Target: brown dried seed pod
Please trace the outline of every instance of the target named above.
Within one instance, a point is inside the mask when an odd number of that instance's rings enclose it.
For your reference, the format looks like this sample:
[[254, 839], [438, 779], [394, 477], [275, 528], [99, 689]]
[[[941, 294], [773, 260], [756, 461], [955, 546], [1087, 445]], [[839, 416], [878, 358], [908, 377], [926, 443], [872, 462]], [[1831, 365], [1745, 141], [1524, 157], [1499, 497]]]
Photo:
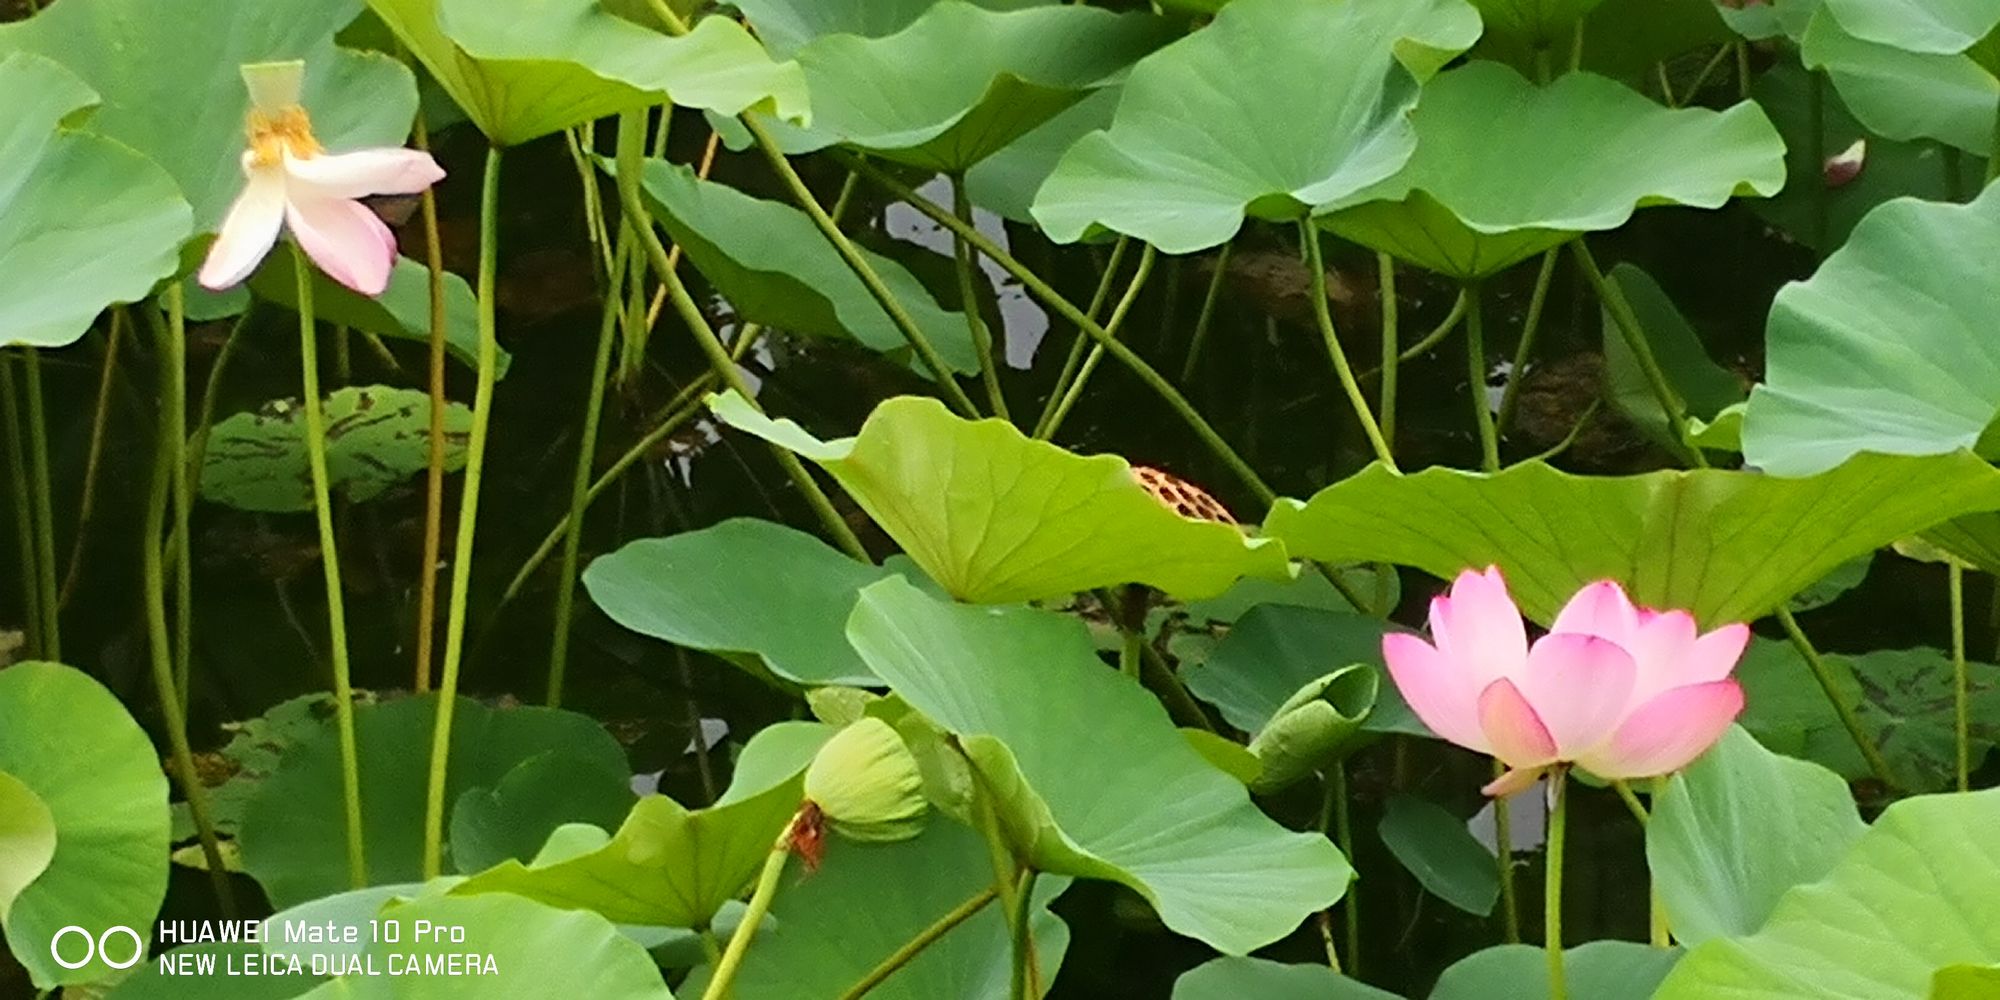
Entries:
[[1203, 520], [1235, 525], [1239, 523], [1222, 504], [1203, 490], [1169, 473], [1145, 466], [1132, 466], [1132, 472], [1136, 480], [1164, 505], [1182, 516], [1192, 520]]

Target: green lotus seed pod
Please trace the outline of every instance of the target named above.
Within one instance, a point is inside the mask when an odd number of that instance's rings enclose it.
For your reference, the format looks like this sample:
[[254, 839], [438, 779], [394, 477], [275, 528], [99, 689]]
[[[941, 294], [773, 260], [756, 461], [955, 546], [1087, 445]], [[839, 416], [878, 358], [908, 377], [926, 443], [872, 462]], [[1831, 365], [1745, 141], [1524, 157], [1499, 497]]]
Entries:
[[917, 760], [894, 728], [880, 719], [866, 716], [836, 733], [819, 751], [805, 773], [805, 797], [818, 806], [831, 827], [842, 835], [859, 841], [882, 842], [909, 839], [921, 832], [927, 809]]

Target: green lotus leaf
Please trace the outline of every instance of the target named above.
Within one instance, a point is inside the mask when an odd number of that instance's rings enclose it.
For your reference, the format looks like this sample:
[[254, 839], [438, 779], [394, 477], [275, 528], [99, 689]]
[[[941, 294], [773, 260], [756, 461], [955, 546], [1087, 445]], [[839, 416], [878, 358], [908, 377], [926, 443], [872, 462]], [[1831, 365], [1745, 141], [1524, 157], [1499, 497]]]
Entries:
[[1354, 663], [1306, 683], [1281, 704], [1269, 721], [1252, 735], [1248, 747], [1261, 764], [1261, 772], [1251, 787], [1255, 792], [1269, 793], [1324, 770], [1357, 748], [1356, 738], [1375, 703], [1379, 684], [1379, 672], [1364, 663]]
[[[1726, 111], [1664, 108], [1613, 80], [1587, 73], [1568, 73], [1546, 87], [1537, 87], [1515, 71], [1499, 63], [1475, 62], [1441, 74], [1426, 85], [1412, 117], [1417, 135], [1416, 151], [1395, 175], [1339, 199], [1320, 224], [1350, 239], [1438, 273], [1466, 280], [1487, 276], [1582, 233], [1618, 228], [1640, 207], [1668, 204], [1715, 208], [1737, 195], [1773, 195], [1784, 185], [1784, 144], [1757, 106], [1742, 103]], [[1545, 153], [1560, 148], [1565, 154], [1552, 162]]]
[[1820, 8], [1822, 0], [1772, 0], [1735, 6], [1732, 0], [1713, 0], [1718, 14], [1731, 29], [1749, 40], [1760, 41], [1777, 38], [1786, 38], [1796, 44], [1801, 38], [1815, 12]]
[[[367, 501], [427, 468], [429, 452], [430, 402], [427, 392], [383, 386], [339, 388], [324, 401], [328, 475], [331, 484], [350, 501]], [[199, 487], [203, 498], [245, 510], [268, 512], [310, 511], [313, 501], [302, 408], [293, 400], [276, 400], [256, 412], [235, 414], [209, 427]], [[448, 403], [445, 418], [447, 469], [463, 467], [472, 414], [463, 404]]]
[[[238, 837], [245, 870], [258, 880], [275, 906], [285, 907], [349, 888], [337, 737], [331, 722], [285, 751], [276, 769], [260, 784], [241, 821]], [[624, 807], [604, 813], [610, 794], [603, 776], [615, 776], [629, 803], [629, 770], [622, 747], [591, 718], [566, 711], [536, 707], [495, 709], [468, 698], [457, 700], [444, 800], [455, 805], [471, 790], [499, 788], [518, 765], [546, 753], [561, 753], [588, 764], [570, 770], [565, 789], [555, 794], [570, 808], [537, 807], [548, 829], [520, 837], [539, 844], [556, 825], [576, 820], [611, 826]], [[433, 695], [355, 706], [367, 871], [370, 885], [419, 881], [423, 866], [422, 828], [410, 818], [423, 815], [437, 699]], [[449, 855], [446, 870], [461, 870]]]
[[745, 653], [757, 655], [775, 675], [800, 684], [879, 686], [880, 682], [844, 641], [845, 624], [861, 588], [892, 574], [889, 570], [857, 562], [808, 534], [766, 520], [732, 519], [705, 529], [656, 539], [639, 539], [591, 562], [582, 579], [593, 601], [613, 620], [635, 631], [683, 646], [719, 653]]
[[857, 437], [821, 442], [791, 421], [764, 417], [734, 393], [709, 397], [717, 416], [734, 426], [794, 451], [826, 468], [931, 578], [960, 600], [996, 604], [1058, 597], [1099, 586], [1140, 582], [1185, 599], [1215, 596], [1243, 575], [1285, 576], [1291, 571], [1282, 547], [1266, 539], [1246, 538], [1235, 526], [1183, 517], [1147, 492], [1124, 459], [1111, 455], [1079, 456], [1047, 442], [1032, 440], [1003, 420], [964, 421], [931, 397], [895, 397], [875, 407]]
[[[1556, 59], [1566, 60], [1577, 24], [1604, 0], [1471, 0], [1485, 26], [1481, 43], [1498, 43], [1526, 49], [1552, 49]], [[1565, 61], [1556, 64], [1567, 66]]]
[[[743, 963], [730, 994], [738, 1000], [833, 1000], [845, 996], [881, 963], [943, 917], [991, 889], [994, 871], [982, 837], [956, 822], [932, 822], [916, 839], [876, 845], [829, 838], [820, 868], [806, 878], [787, 876], [771, 908], [771, 920], [755, 938], [755, 960]], [[873, 1000], [1008, 1000], [1012, 951], [1004, 916], [998, 903], [988, 905], [926, 947], [866, 994]], [[1070, 884], [1067, 878], [1044, 876], [1036, 881], [1031, 922], [1042, 984], [1056, 979], [1070, 938], [1067, 925], [1046, 906]], [[683, 996], [701, 996], [713, 970], [697, 968], [680, 990]]]
[[[392, 267], [389, 283], [380, 296], [365, 296], [346, 287], [316, 268], [312, 272], [314, 313], [318, 320], [384, 336], [428, 343], [430, 332], [429, 268], [407, 256], [399, 256]], [[476, 365], [478, 347], [477, 302], [469, 283], [457, 274], [447, 271], [443, 275], [445, 303], [445, 337], [447, 352], [470, 366]], [[297, 311], [296, 254], [274, 252], [253, 274], [247, 284], [258, 297]], [[504, 377], [512, 357], [506, 350], [497, 352], [497, 374]], [[240, 311], [240, 305], [220, 312], [223, 317]]]
[[1252, 997], [1262, 1000], [1402, 1000], [1398, 996], [1345, 977], [1325, 965], [1288, 964], [1250, 957], [1221, 957], [1209, 961], [1181, 975], [1175, 982], [1171, 1000], [1241, 1000]]
[[727, 18], [706, 18], [684, 37], [670, 37], [620, 17], [592, 0], [370, 0], [370, 7], [423, 64], [471, 120], [494, 142], [507, 147], [605, 116], [642, 109], [662, 101], [733, 115], [753, 108], [792, 118], [806, 115], [803, 81], [795, 65], [777, 63], [740, 25]]
[[[1683, 956], [1679, 949], [1659, 949], [1628, 941], [1603, 940], [1565, 949], [1566, 982], [1570, 996], [1598, 1000], [1648, 1000], [1659, 983]], [[1488, 947], [1447, 967], [1430, 996], [1430, 1000], [1543, 1000], [1550, 995], [1546, 957], [1541, 947], [1513, 944]]]
[[[1680, 399], [1691, 419], [1713, 420], [1726, 408], [1744, 401], [1746, 390], [1741, 378], [1711, 360], [1699, 336], [1657, 282], [1637, 266], [1620, 263], [1606, 276], [1623, 291], [1664, 378]], [[1612, 317], [1600, 306], [1602, 342], [1610, 401], [1645, 434], [1666, 447], [1677, 449], [1682, 445], [1681, 431], [1673, 427], [1642, 367]]]
[[1067, 244], [1101, 229], [1132, 235], [1172, 254], [1202, 250], [1229, 240], [1247, 217], [1296, 220], [1391, 175], [1408, 159], [1417, 141], [1406, 115], [1417, 101], [1418, 81], [1479, 37], [1478, 16], [1464, 0], [1427, 0], [1398, 4], [1311, 0], [1235, 0], [1209, 26], [1149, 56], [1132, 69], [1110, 129], [1086, 136], [1069, 150], [1037, 195], [1033, 215], [1052, 239]]
[[1986, 457], [2000, 456], [2000, 448], [1982, 439], [2000, 411], [2000, 346], [1990, 334], [1990, 301], [2000, 293], [2000, 280], [1980, 261], [2000, 251], [2000, 194], [1990, 189], [1969, 205], [1941, 204], [1901, 198], [1873, 211], [1809, 280], [1786, 286], [1777, 296], [1768, 319], [1766, 378], [1753, 392], [1745, 416], [1743, 442], [1746, 461], [1777, 475], [1803, 475], [1830, 468], [1860, 451], [1923, 456], [1977, 446]]
[[1381, 636], [1396, 628], [1382, 619], [1350, 611], [1272, 603], [1254, 605], [1240, 615], [1213, 649], [1197, 662], [1182, 666], [1182, 679], [1195, 696], [1215, 706], [1230, 725], [1253, 735], [1264, 729], [1297, 691], [1350, 664], [1367, 664], [1376, 676], [1376, 698], [1361, 727], [1368, 732], [1399, 732], [1429, 736], [1429, 732], [1411, 714], [1393, 685], [1380, 683]]
[[1935, 972], [1951, 966], [2000, 964], [2000, 839], [1991, 835], [2000, 824], [2000, 788], [1974, 793], [1915, 797], [1892, 804], [1823, 880], [1789, 890], [1754, 936], [1713, 939], [1693, 949], [1661, 986], [1655, 1000], [1705, 1000], [1721, 996], [1747, 1000], [1927, 1000]]
[[[1715, 0], [1600, 0], [1580, 19], [1582, 70], [1615, 79], [1642, 89], [1656, 89], [1659, 66], [1703, 49], [1735, 41], [1734, 35], [1719, 13]], [[1546, 49], [1535, 48], [1532, 37], [1522, 32], [1489, 30], [1470, 54], [1473, 59], [1504, 62], [1523, 74], [1539, 80], [1544, 59], [1551, 75], [1566, 71], [1577, 46], [1574, 21], [1570, 34], [1557, 39]], [[1541, 6], [1560, 12], [1574, 0], [1494, 0], [1499, 4], [1524, 5], [1528, 13]]]
[[1307, 503], [1282, 499], [1272, 511], [1265, 529], [1301, 558], [1393, 562], [1449, 579], [1465, 568], [1497, 565], [1505, 572], [1511, 593], [1529, 617], [1546, 623], [1583, 584], [1602, 579], [1620, 580], [1645, 607], [1687, 609], [1706, 627], [1759, 618], [1848, 559], [1962, 514], [2000, 508], [2000, 473], [1968, 453], [1922, 458], [1861, 455], [1825, 473], [1798, 480], [1727, 470], [1665, 471], [1625, 477], [1581, 477], [1529, 461], [1490, 476], [1438, 468], [1403, 476], [1376, 465], [1319, 492]]
[[[866, 38], [883, 38], [903, 31], [938, 4], [941, 0], [743, 0], [732, 5], [742, 12], [765, 45], [783, 58], [789, 58], [815, 39], [830, 35], [851, 35]], [[979, 7], [995, 11], [1007, 11], [1044, 5], [1049, 0], [968, 0]]]
[[1788, 889], [1823, 878], [1865, 831], [1845, 779], [1821, 766], [1769, 752], [1741, 727], [1733, 727], [1717, 745], [1684, 771], [1671, 777], [1664, 791], [1655, 796], [1647, 836], [1648, 862], [1675, 935], [1685, 945], [1756, 932]]
[[1033, 128], [971, 167], [964, 175], [968, 196], [973, 204], [1015, 222], [1033, 225], [1032, 207], [1035, 196], [1069, 148], [1087, 134], [1109, 126], [1122, 95], [1122, 87], [1110, 86], [1097, 90]]
[[[1159, 704], [1138, 685], [1101, 664], [1080, 622], [1048, 611], [957, 606], [926, 595], [905, 581], [890, 579], [866, 588], [849, 624], [849, 639], [872, 668], [912, 707], [954, 734], [997, 801], [1017, 852], [1040, 871], [1125, 883], [1152, 903], [1167, 927], [1235, 955], [1283, 938], [1306, 916], [1340, 898], [1352, 873], [1337, 849], [1323, 836], [1286, 831], [1255, 808], [1242, 784], [1206, 762], [1178, 733]], [[1108, 744], [1121, 749], [1110, 757], [1091, 750]], [[1098, 763], [1086, 769], [1075, 765], [1087, 756]]]
[[607, 757], [552, 749], [524, 760], [505, 773], [495, 786], [468, 789], [450, 806], [449, 845], [454, 864], [463, 872], [481, 871], [509, 861], [533, 858], [555, 830], [578, 818], [609, 820], [630, 808], [633, 798], [628, 767], [614, 765]]
[[[649, 159], [645, 165], [643, 190], [657, 218], [717, 292], [730, 301], [742, 319], [803, 335], [849, 340], [915, 364], [908, 341], [880, 305], [803, 212], [787, 204], [755, 198], [724, 184], [702, 180], [689, 167]], [[862, 248], [862, 253], [949, 366], [960, 372], [976, 372], [979, 364], [963, 316], [940, 307], [925, 286], [897, 261]]]
[[[83, 941], [73, 932], [59, 941], [62, 957], [80, 965], [71, 970], [54, 961], [50, 948], [59, 929], [81, 925], [94, 937], [114, 926], [132, 927], [147, 941], [167, 889], [169, 839], [168, 784], [151, 740], [109, 690], [80, 671], [55, 663], [25, 662], [0, 670], [0, 773], [5, 775], [11, 801], [24, 804], [25, 817], [8, 816], [0, 825], [11, 828], [9, 838], [0, 842], [0, 858], [6, 858], [0, 898], [11, 890], [11, 903], [0, 907], [0, 925], [10, 950], [38, 989], [92, 982], [113, 974], [101, 955], [82, 963]], [[46, 845], [47, 831], [33, 814], [35, 799], [54, 831], [54, 853], [24, 885], [20, 880]], [[119, 934], [113, 948], [130, 944]]]
[[590, 910], [621, 924], [702, 928], [757, 875], [778, 837], [786, 831], [803, 798], [803, 774], [814, 753], [834, 733], [830, 727], [812, 723], [783, 723], [761, 730], [746, 747], [727, 795], [707, 808], [691, 810], [662, 795], [641, 798], [610, 840], [594, 849], [557, 860], [505, 861], [456, 885], [453, 894], [512, 893], [558, 907]]
[[48, 868], [54, 857], [58, 841], [55, 821], [48, 807], [34, 791], [19, 779], [0, 770], [0, 921], [4, 921], [13, 901]]
[[0, 90], [9, 96], [0, 109], [0, 346], [62, 347], [80, 338], [100, 311], [112, 303], [136, 301], [179, 267], [178, 248], [190, 232], [191, 214], [170, 176], [149, 160], [117, 142], [66, 128], [64, 124], [100, 101], [87, 85], [58, 63], [31, 53], [7, 53], [0, 33]]
[[1852, 115], [1871, 131], [1896, 140], [1933, 139], [1982, 156], [1990, 151], [1996, 103], [2000, 103], [2000, 78], [1973, 53], [1927, 53], [1866, 41], [1846, 32], [1823, 6], [1812, 18], [1799, 44], [1805, 67], [1825, 71]]
[[1379, 838], [1401, 865], [1413, 875], [1426, 890], [1461, 910], [1481, 917], [1490, 915], [1501, 891], [1494, 853], [1471, 834], [1464, 820], [1432, 802], [1407, 795], [1396, 795], [1388, 800], [1378, 830]]
[[1939, 969], [1934, 975], [1929, 1000], [1984, 1000], [2000, 994], [2000, 964], [1986, 965], [1960, 964]]
[[1822, 0], [1824, 10], [1849, 34], [1866, 41], [1915, 52], [1951, 54], [1960, 53], [1975, 45], [2000, 25], [2000, 3], [1995, 0]]
[[[339, 0], [287, 5], [219, 3], [208, 0], [67, 0], [61, 5], [49, 4], [28, 20], [0, 26], [0, 54], [23, 50], [38, 53], [65, 65], [102, 98], [101, 108], [89, 119], [89, 131], [131, 146], [170, 174], [193, 209], [194, 233], [213, 231], [243, 184], [240, 164], [249, 99], [238, 70], [243, 63], [303, 59], [307, 65], [301, 103], [310, 112], [317, 141], [335, 153], [363, 147], [401, 145], [408, 133], [418, 103], [411, 72], [387, 55], [336, 49], [332, 36], [360, 12], [359, 0]], [[63, 203], [65, 213], [82, 210], [86, 203]]]

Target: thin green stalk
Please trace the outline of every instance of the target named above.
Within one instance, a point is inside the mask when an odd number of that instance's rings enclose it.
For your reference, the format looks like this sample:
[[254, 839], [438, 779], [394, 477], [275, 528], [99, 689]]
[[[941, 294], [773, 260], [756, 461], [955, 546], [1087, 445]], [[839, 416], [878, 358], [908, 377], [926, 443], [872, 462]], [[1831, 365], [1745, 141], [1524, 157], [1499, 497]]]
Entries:
[[561, 569], [557, 584], [546, 700], [548, 707], [560, 707], [563, 695], [584, 515], [609, 372], [610, 361], [621, 303], [621, 288], [625, 259], [629, 256], [631, 227], [621, 226], [621, 241], [607, 272], [609, 284], [603, 304], [599, 332], [591, 373], [576, 462], [573, 470], [567, 527], [563, 534]]
[[1214, 262], [1214, 269], [1199, 312], [1180, 377], [1182, 383], [1193, 382], [1200, 356], [1206, 341], [1227, 275], [1227, 271], [1232, 247], [1230, 243], [1223, 243]]
[[1612, 781], [1612, 787], [1630, 813], [1643, 829], [1650, 824], [1650, 813], [1625, 780], [1620, 779]]
[[820, 204], [756, 114], [746, 113], [738, 117], [749, 130], [769, 163], [791, 195], [887, 314], [930, 372], [948, 404], [966, 417], [978, 417], [977, 408], [956, 381], [952, 371], [911, 316], [871, 265]]
[[[1411, 362], [1434, 348], [1453, 332], [1466, 316], [1466, 296], [1461, 292], [1444, 318], [1430, 331], [1398, 355], [1398, 363]], [[1381, 375], [1383, 370], [1377, 369], [1361, 375], [1363, 379]]]
[[[1028, 904], [1019, 891], [1018, 880], [1020, 867], [1008, 842], [993, 802], [993, 793], [984, 776], [969, 758], [964, 758], [970, 770], [973, 786], [973, 824], [984, 840], [993, 872], [993, 885], [1010, 929]], [[1022, 941], [1013, 941], [1009, 998], [1021, 998], [1027, 990], [1029, 958], [1023, 954]]]
[[66, 571], [58, 593], [58, 604], [66, 606], [79, 580], [96, 500], [98, 476], [110, 418], [110, 402], [128, 315], [123, 307], [111, 310], [104, 355], [94, 407], [90, 442], [87, 452], [82, 488], [77, 508], [76, 533], [71, 546]]
[[23, 618], [27, 655], [38, 658], [49, 658], [42, 645], [44, 625], [38, 572], [35, 566], [37, 545], [30, 485], [25, 458], [26, 448], [20, 417], [19, 395], [11, 355], [0, 351], [0, 421], [4, 421], [6, 452], [17, 536], [20, 587], [25, 606]]
[[1023, 871], [1015, 892], [1015, 907], [1009, 922], [1011, 943], [1015, 959], [1015, 1000], [1040, 1000], [1042, 992], [1032, 933], [1033, 889], [1039, 873], [1031, 867]]
[[[1579, 237], [1569, 244], [1578, 265], [1622, 336], [1679, 439], [1689, 425], [1689, 417], [1684, 402], [1668, 381], [1654, 354], [1640, 322], [1622, 291], [1605, 277], [1590, 251], [1584, 238]], [[1706, 468], [1708, 463], [1700, 448], [1683, 445], [1687, 459], [1698, 468]]]
[[714, 967], [714, 973], [702, 995], [702, 1000], [724, 1000], [728, 997], [747, 950], [774, 899], [790, 854], [789, 827], [770, 851], [740, 923], [732, 934], [720, 961]]
[[[1092, 342], [1088, 335], [1079, 328], [1035, 425], [1036, 433], [1045, 426], [1066, 392], [1082, 362], [1087, 344]], [[1127, 248], [1131, 241], [1129, 237], [1120, 236], [1115, 242], [1086, 311], [1086, 316], [1094, 322], [1101, 313]]]
[[161, 409], [155, 460], [142, 534], [141, 557], [152, 678], [168, 736], [171, 768], [187, 802], [221, 912], [227, 918], [235, 915], [235, 901], [209, 809], [208, 793], [194, 766], [185, 713], [175, 685], [172, 649], [167, 620], [165, 575], [162, 560], [162, 540], [165, 536], [168, 504], [175, 467], [185, 463], [184, 402], [185, 340], [165, 328], [156, 354], [160, 365]]
[[913, 960], [938, 939], [978, 913], [997, 898], [996, 889], [988, 886], [921, 931], [914, 937], [899, 947], [840, 995], [839, 1000], [859, 1000]]
[[[1495, 826], [1496, 858], [1500, 889], [1499, 905], [1502, 917], [1504, 942], [1511, 944], [1521, 941], [1518, 904], [1512, 855], [1513, 849], [1511, 805], [1505, 796], [1493, 798]], [[1506, 767], [1497, 760], [1492, 763], [1492, 773], [1496, 779], [1505, 772]]]
[[[1053, 438], [1073, 407], [1080, 398], [1087, 383], [1105, 353], [1106, 343], [1101, 341], [1093, 345], [1043, 426], [1037, 429], [1034, 436], [1042, 441]], [[1151, 275], [1156, 259], [1156, 250], [1151, 244], [1142, 244], [1141, 255], [1130, 283], [1103, 328], [1108, 336], [1116, 337]]]
[[1819, 653], [1801, 629], [1789, 608], [1780, 604], [1775, 614], [1794, 647], [1806, 662], [1823, 692], [1876, 778], [1891, 788], [1896, 784], [1886, 758], [1867, 733], [1854, 709], [1839, 693], [1832, 674]]
[[1748, 40], [1738, 39], [1731, 44], [1734, 49], [1739, 102], [1751, 100], [1751, 73]]
[[[1672, 933], [1663, 895], [1658, 878], [1649, 877], [1649, 943], [1652, 948], [1666, 949], [1672, 947]], [[1662, 776], [1651, 779], [1651, 796], [1654, 803], [1659, 802], [1666, 789], [1668, 779]]]
[[483, 479], [498, 356], [496, 315], [498, 238], [497, 208], [501, 176], [502, 148], [489, 146], [482, 179], [477, 282], [477, 374], [471, 426], [466, 452], [460, 509], [451, 565], [452, 577], [427, 785], [423, 849], [423, 870], [426, 880], [442, 873], [444, 802], [452, 731], [463, 651], [480, 490]]
[[[311, 264], [294, 243], [302, 375], [302, 402], [306, 431], [306, 441], [326, 596], [337, 730], [340, 750], [347, 860], [350, 888], [362, 888], [368, 884], [363, 835], [357, 740], [355, 731], [343, 592], [326, 457], [326, 427], [319, 381]], [[182, 566], [191, 561], [183, 551]]]
[[1487, 398], [1486, 361], [1484, 348], [1482, 295], [1477, 284], [1468, 283], [1465, 290], [1468, 300], [1466, 324], [1467, 336], [1467, 365], [1468, 389], [1481, 451], [1482, 470], [1488, 473], [1499, 472], [1498, 440], [1493, 412]]
[[[424, 234], [430, 311], [427, 344], [427, 383], [429, 402], [424, 529], [414, 665], [414, 690], [419, 693], [430, 691], [434, 650], [438, 568], [442, 538], [443, 487], [446, 445], [444, 432], [446, 328], [442, 251], [435, 192], [427, 187], [419, 195]], [[428, 131], [421, 111], [414, 117], [415, 148], [429, 152]]]
[[1969, 697], [1963, 586], [1964, 567], [1954, 559], [1948, 563], [1949, 592], [1951, 607], [1952, 655], [1953, 660], [1957, 791], [1964, 792], [1970, 791]]
[[[639, 183], [641, 166], [639, 142], [643, 121], [635, 112], [620, 116], [617, 148], [619, 193], [624, 212], [658, 278], [666, 288], [675, 311], [682, 318], [723, 384], [735, 390], [752, 406], [761, 409], [747, 383], [698, 306], [679, 279], [642, 200]], [[844, 552], [860, 560], [869, 561], [864, 547], [793, 452], [774, 445], [771, 452]]]
[[1390, 254], [1378, 252], [1377, 257], [1381, 323], [1381, 380], [1378, 397], [1378, 421], [1383, 437], [1393, 447], [1396, 437], [1398, 380], [1400, 363], [1399, 327], [1399, 304], [1397, 300], [1394, 259]]
[[846, 213], [852, 207], [854, 191], [858, 188], [859, 175], [850, 169], [843, 181], [834, 203], [828, 210], [829, 216], [837, 225], [844, 220]]
[[[970, 247], [962, 238], [954, 237], [954, 257], [962, 309], [978, 357], [982, 382], [993, 414], [1012, 422], [998, 377], [993, 338], [980, 312], [974, 264]], [[952, 177], [953, 207], [955, 214], [969, 225], [973, 223], [972, 205], [966, 187], [964, 174], [960, 172]], [[843, 187], [844, 193], [856, 182], [856, 175], [850, 171], [847, 183]]]
[[861, 164], [858, 168], [871, 181], [891, 192], [932, 220], [964, 237], [975, 249], [1009, 273], [1033, 295], [1106, 348], [1113, 358], [1126, 366], [1175, 411], [1213, 453], [1266, 505], [1276, 500], [1276, 494], [1194, 408], [1180, 392], [1141, 357], [1121, 343], [1034, 272], [974, 228], [963, 225], [953, 215], [900, 182], [869, 165]]
[[1526, 462], [1548, 462], [1565, 452], [1572, 446], [1584, 428], [1602, 406], [1602, 398], [1592, 400], [1563, 439], [1546, 449], [1528, 458]]
[[1549, 250], [1544, 254], [1527, 310], [1520, 339], [1508, 373], [1508, 380], [1501, 399], [1496, 424], [1496, 433], [1504, 435], [1510, 427], [1518, 404], [1520, 387], [1532, 356], [1560, 251], [1558, 247]]
[[[252, 299], [236, 320], [211, 363], [196, 412], [193, 432], [189, 436], [187, 467], [189, 475], [197, 481], [204, 466], [210, 430], [213, 425], [220, 387], [240, 345], [257, 303]], [[177, 534], [170, 542], [168, 556], [175, 558], [180, 550], [180, 540]]]
[[59, 592], [54, 554], [55, 538], [46, 415], [42, 386], [40, 352], [31, 347], [23, 350], [28, 421], [30, 467], [36, 523], [36, 550], [34, 560], [37, 569], [38, 603], [43, 617], [42, 642], [45, 656], [51, 660], [60, 660]]
[[1378, 460], [1393, 472], [1397, 469], [1392, 453], [1370, 409], [1338, 338], [1329, 306], [1324, 263], [1318, 227], [1309, 220], [1301, 223], [1309, 273], [1312, 309], [1334, 367], [1336, 375]]
[[1718, 47], [1716, 51], [1698, 72], [1681, 96], [1683, 103], [1694, 98], [1724, 60], [1732, 53], [1733, 46], [1726, 44]]
[[[1356, 863], [1355, 852], [1356, 843], [1352, 825], [1346, 764], [1342, 760], [1325, 771], [1325, 788], [1321, 819], [1321, 833], [1326, 832], [1330, 812], [1335, 840], [1350, 864]], [[1342, 902], [1345, 913], [1345, 946], [1347, 954], [1346, 975], [1359, 976], [1361, 961], [1361, 934], [1362, 918], [1359, 885], [1357, 881], [1349, 884]]]
[[[189, 464], [184, 457], [173, 470], [172, 493], [172, 530], [175, 582], [175, 647], [176, 685], [183, 714], [187, 713], [191, 703], [192, 667], [192, 614], [193, 608], [191, 514], [193, 499]], [[184, 293], [180, 282], [168, 282], [164, 294], [170, 337], [182, 345], [186, 344]], [[186, 436], [186, 368], [184, 363], [175, 368], [173, 396], [179, 407], [174, 417], [176, 429]]]
[[1567, 1000], [1568, 995], [1562, 941], [1562, 888], [1568, 807], [1567, 772], [1558, 766], [1548, 776], [1553, 804], [1549, 821], [1546, 861], [1546, 875], [1544, 899], [1544, 944], [1550, 987], [1550, 1000]]

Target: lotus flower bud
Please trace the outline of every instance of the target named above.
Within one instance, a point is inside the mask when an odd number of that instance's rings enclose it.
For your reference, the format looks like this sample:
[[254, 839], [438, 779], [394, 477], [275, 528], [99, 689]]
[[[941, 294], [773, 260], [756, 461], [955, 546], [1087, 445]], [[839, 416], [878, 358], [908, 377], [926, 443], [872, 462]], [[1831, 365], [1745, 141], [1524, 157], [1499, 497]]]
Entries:
[[837, 833], [859, 841], [884, 842], [908, 839], [920, 833], [928, 810], [917, 760], [894, 728], [878, 718], [864, 717], [836, 733], [819, 751], [805, 773], [805, 796]]

